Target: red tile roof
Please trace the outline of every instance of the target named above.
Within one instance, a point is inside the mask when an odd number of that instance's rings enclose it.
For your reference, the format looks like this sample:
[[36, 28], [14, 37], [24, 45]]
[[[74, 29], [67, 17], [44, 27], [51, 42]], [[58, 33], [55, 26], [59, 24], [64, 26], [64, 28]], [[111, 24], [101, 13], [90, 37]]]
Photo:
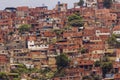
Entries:
[[118, 73], [114, 75], [114, 78], [115, 80], [118, 79], [116, 80], [120, 79], [120, 73]]
[[114, 26], [113, 31], [120, 31], [120, 25], [116, 26]]
[[44, 34], [44, 37], [55, 37], [56, 36], [54, 32], [46, 31], [42, 34]]
[[35, 41], [36, 39], [36, 37], [34, 36], [29, 36], [28, 40], [31, 41]]

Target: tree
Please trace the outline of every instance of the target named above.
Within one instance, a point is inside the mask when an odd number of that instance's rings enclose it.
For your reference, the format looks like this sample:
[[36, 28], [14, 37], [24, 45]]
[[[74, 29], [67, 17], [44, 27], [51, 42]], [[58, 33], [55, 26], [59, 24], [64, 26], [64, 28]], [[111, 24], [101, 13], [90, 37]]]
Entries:
[[15, 33], [11, 31], [10, 33], [9, 31], [9, 35], [11, 35], [11, 36]]
[[9, 77], [5, 74], [7, 73], [1, 72], [0, 73], [0, 80], [9, 80]]
[[65, 31], [62, 29], [54, 29], [53, 32], [58, 36], [59, 36]]
[[64, 54], [62, 54], [56, 57], [56, 64], [58, 68], [59, 69], [67, 67], [69, 65], [69, 61], [68, 57]]
[[82, 27], [83, 25], [82, 17], [78, 14], [72, 14], [72, 15], [68, 17], [68, 22], [70, 26]]
[[105, 74], [110, 72], [113, 68], [113, 66], [111, 62], [102, 62], [101, 66], [103, 75], [104, 78], [105, 76]]
[[102, 80], [100, 76], [98, 75], [97, 75], [93, 77], [93, 80]]
[[94, 64], [95, 67], [101, 67], [102, 71], [103, 77], [105, 77], [105, 74], [110, 73], [112, 73], [113, 67], [112, 62], [107, 58], [109, 57], [105, 56], [99, 61], [96, 61]]
[[17, 68], [11, 70], [11, 73], [19, 73], [20, 75], [24, 73], [28, 73], [29, 72], [29, 68], [28, 70], [27, 67], [23, 64], [19, 64], [17, 67]]
[[24, 24], [20, 26], [19, 29], [20, 34], [21, 33], [25, 33], [25, 32], [30, 30], [31, 26], [28, 24]]
[[101, 63], [100, 61], [97, 61], [94, 63], [95, 67], [100, 67]]
[[84, 0], [80, 0], [78, 3], [79, 6], [83, 6], [84, 2]]
[[116, 36], [113, 34], [108, 40], [108, 44], [111, 46], [115, 46], [116, 42]]
[[74, 20], [70, 22], [71, 27], [72, 26], [81, 27], [83, 26], [83, 22], [82, 24], [80, 20]]
[[60, 39], [61, 38], [64, 31], [64, 29], [54, 29], [53, 31], [56, 35], [57, 39]]
[[80, 15], [76, 14], [72, 14], [72, 15], [68, 17], [68, 22], [70, 22], [74, 20], [82, 20], [82, 17]]
[[108, 43], [110, 47], [115, 48], [119, 48], [120, 46], [120, 42], [118, 40], [117, 42], [117, 37], [119, 37], [119, 35], [112, 34], [110, 38], [108, 39]]
[[106, 8], [110, 8], [111, 7], [113, 2], [111, 1], [113, 0], [104, 0], [103, 2], [103, 6]]
[[80, 50], [81, 54], [87, 53], [89, 51], [85, 48], [81, 48]]
[[91, 76], [83, 76], [82, 80], [92, 80]]

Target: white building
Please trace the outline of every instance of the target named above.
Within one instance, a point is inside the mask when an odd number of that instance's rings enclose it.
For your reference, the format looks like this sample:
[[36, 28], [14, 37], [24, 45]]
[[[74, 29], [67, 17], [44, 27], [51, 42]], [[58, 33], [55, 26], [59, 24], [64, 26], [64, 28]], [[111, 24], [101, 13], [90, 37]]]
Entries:
[[28, 43], [28, 49], [31, 50], [40, 50], [49, 48], [49, 45], [43, 44], [35, 44], [35, 41], [30, 41], [26, 42]]
[[99, 29], [95, 31], [96, 36], [104, 35], [109, 36], [110, 34], [110, 30], [103, 30], [105, 29], [99, 30]]

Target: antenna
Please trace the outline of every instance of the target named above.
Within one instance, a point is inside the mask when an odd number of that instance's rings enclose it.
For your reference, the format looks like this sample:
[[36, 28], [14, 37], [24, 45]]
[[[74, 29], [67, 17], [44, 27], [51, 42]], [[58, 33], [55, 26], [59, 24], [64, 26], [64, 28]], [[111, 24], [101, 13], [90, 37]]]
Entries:
[[60, 1], [58, 1], [58, 5], [60, 5]]
[[58, 1], [58, 11], [59, 13], [61, 9], [60, 8], [60, 1]]

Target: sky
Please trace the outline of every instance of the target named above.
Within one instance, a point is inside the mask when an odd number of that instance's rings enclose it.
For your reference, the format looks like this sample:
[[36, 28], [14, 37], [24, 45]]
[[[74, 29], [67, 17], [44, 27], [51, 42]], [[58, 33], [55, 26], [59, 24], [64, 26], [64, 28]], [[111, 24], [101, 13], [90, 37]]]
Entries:
[[2, 10], [6, 8], [7, 7], [11, 7], [24, 6], [35, 7], [39, 7], [43, 5], [43, 4], [48, 6], [49, 9], [53, 9], [57, 3], [59, 1], [62, 3], [68, 3], [68, 8], [72, 8], [73, 7], [73, 3], [77, 2], [80, 0], [0, 0], [0, 10]]

